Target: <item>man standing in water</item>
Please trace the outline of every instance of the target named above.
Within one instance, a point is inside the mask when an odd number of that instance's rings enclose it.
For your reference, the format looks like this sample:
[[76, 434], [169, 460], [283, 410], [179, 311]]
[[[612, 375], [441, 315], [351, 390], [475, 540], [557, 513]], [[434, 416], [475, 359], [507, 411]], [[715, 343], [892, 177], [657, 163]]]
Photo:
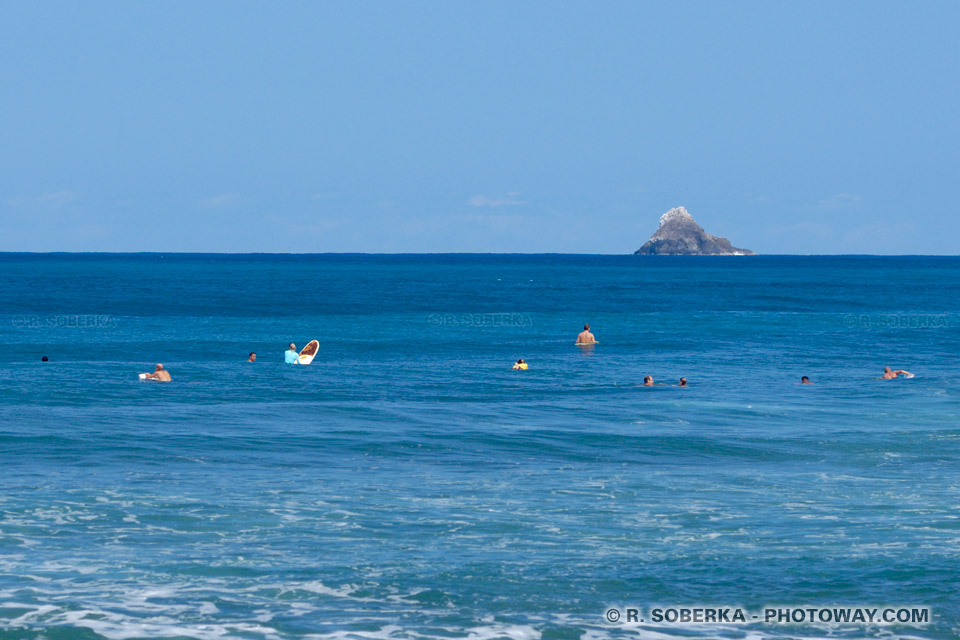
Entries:
[[905, 370], [891, 370], [891, 367], [887, 366], [884, 369], [884, 373], [882, 377], [883, 380], [893, 379], [897, 378], [899, 375], [903, 375], [908, 378], [914, 377], [915, 375]]
[[285, 359], [285, 363], [290, 364], [294, 364], [298, 363], [298, 352], [296, 351], [296, 347], [294, 343], [290, 343], [289, 348], [284, 355]]
[[597, 342], [594, 335], [590, 331], [590, 327], [589, 323], [584, 325], [584, 330], [578, 335], [577, 339], [576, 344], [583, 345], [596, 344]]
[[155, 380], [160, 381], [168, 382], [172, 381], [172, 378], [168, 371], [165, 370], [162, 364], [158, 363], [155, 367], [155, 371], [150, 374], [146, 374], [146, 378]]

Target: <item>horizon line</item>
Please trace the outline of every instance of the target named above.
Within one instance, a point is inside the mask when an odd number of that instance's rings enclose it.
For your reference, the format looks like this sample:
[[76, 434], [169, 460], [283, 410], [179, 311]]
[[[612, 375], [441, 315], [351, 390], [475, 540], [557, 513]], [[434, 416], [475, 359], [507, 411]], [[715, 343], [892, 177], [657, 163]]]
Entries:
[[454, 256], [458, 255], [469, 256], [495, 255], [500, 256], [601, 256], [610, 257], [623, 256], [660, 258], [665, 257], [742, 257], [746, 258], [769, 257], [960, 257], [960, 254], [880, 254], [858, 253], [820, 254], [816, 253], [802, 254], [730, 254], [653, 254], [617, 253], [521, 252], [494, 252], [490, 251], [450, 252], [368, 252], [361, 251], [297, 252], [266, 252], [192, 251], [0, 251], [0, 255], [32, 255], [36, 256], [55, 255], [145, 255], [183, 255], [256, 256]]

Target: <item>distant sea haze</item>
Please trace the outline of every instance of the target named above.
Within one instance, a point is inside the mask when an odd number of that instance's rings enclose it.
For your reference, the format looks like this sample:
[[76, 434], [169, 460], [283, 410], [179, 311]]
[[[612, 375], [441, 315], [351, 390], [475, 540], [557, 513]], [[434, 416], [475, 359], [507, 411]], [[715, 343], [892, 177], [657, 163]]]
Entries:
[[[960, 351], [960, 257], [877, 257], [553, 255], [166, 254], [0, 254], [0, 634], [26, 638], [336, 638], [516, 640], [703, 637], [812, 640], [825, 637], [953, 639], [958, 621], [955, 487], [960, 485], [956, 356]], [[929, 623], [831, 625], [763, 619], [765, 607], [929, 607]], [[761, 618], [726, 624], [690, 622], [652, 609], [738, 607]], [[311, 365], [284, 365], [284, 351], [316, 338], [321, 344]], [[138, 380], [158, 363], [172, 374], [170, 384]], [[600, 343], [589, 349], [573, 344], [586, 322]], [[914, 373], [913, 379], [879, 380], [886, 365]]]

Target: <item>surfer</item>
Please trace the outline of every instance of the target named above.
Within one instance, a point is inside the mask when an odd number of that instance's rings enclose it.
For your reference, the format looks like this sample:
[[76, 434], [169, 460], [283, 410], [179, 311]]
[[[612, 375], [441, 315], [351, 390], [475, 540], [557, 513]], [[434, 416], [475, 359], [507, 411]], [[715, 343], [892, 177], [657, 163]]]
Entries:
[[298, 363], [298, 357], [299, 353], [297, 352], [296, 347], [294, 343], [290, 343], [289, 348], [284, 355], [285, 359], [285, 363], [290, 364], [294, 364]]
[[885, 380], [897, 378], [899, 375], [903, 375], [908, 378], [914, 377], [915, 375], [905, 370], [892, 370], [891, 367], [887, 366], [884, 369], [884, 373], [881, 378]]
[[162, 364], [158, 363], [155, 367], [155, 371], [150, 374], [145, 374], [145, 379], [151, 379], [159, 381], [168, 382], [172, 381], [171, 376], [167, 370], [165, 370]]
[[527, 370], [528, 366], [526, 362], [521, 358], [513, 365], [513, 369], [516, 370]]
[[248, 362], [256, 362], [256, 357], [257, 357], [255, 352], [251, 352], [248, 358]]
[[576, 344], [581, 345], [596, 344], [596, 340], [594, 335], [590, 331], [590, 327], [589, 323], [584, 325], [584, 330], [578, 335], [577, 339]]
[[800, 384], [805, 385], [810, 385], [814, 384], [809, 378], [808, 376], [802, 376]]

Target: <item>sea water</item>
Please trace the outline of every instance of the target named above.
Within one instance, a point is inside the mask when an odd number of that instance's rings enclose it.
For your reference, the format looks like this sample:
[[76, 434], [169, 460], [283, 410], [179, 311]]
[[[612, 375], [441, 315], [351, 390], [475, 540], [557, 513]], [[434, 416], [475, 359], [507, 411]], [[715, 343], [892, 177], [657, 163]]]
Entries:
[[[0, 638], [419, 638], [543, 640], [625, 638], [954, 638], [960, 635], [960, 370], [960, 259], [924, 257], [689, 257], [448, 255], [423, 256], [39, 255], [0, 254]], [[926, 625], [744, 624], [653, 623], [650, 609], [713, 606], [760, 612], [766, 607], [928, 607], [931, 620]], [[310, 367], [284, 365], [284, 349], [318, 338], [321, 350]], [[173, 374], [169, 385], [137, 380], [159, 361]], [[586, 321], [600, 341], [593, 349], [573, 345]], [[879, 380], [884, 365], [913, 372], [913, 379]], [[639, 609], [645, 622], [625, 622], [630, 607]], [[614, 623], [604, 614], [614, 607], [625, 616]], [[518, 357], [530, 363], [527, 371], [511, 370]]]

